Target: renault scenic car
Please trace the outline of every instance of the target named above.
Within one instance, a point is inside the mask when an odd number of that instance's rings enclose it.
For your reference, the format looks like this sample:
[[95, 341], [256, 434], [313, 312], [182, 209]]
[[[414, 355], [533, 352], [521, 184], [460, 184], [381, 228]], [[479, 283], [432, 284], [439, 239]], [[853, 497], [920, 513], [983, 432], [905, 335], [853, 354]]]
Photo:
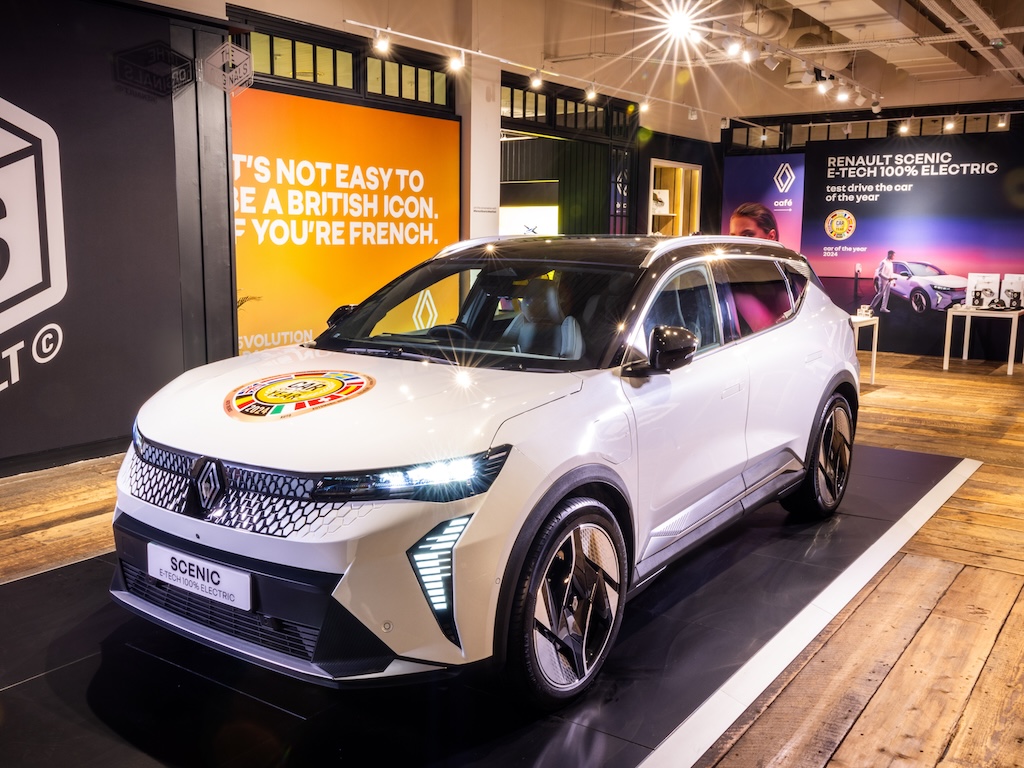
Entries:
[[831, 303], [804, 257], [773, 243], [744, 238], [549, 237], [482, 240], [457, 244], [401, 276], [358, 305], [338, 308], [316, 341], [205, 365], [179, 376], [142, 406], [119, 478], [114, 527], [119, 564], [110, 590], [117, 602], [157, 623], [235, 656], [310, 681], [340, 685], [493, 665], [537, 707], [556, 708], [591, 685], [614, 643], [629, 598], [710, 533], [771, 501], [816, 517], [834, 514], [848, 483], [858, 406], [858, 366], [849, 315]]
[[[908, 300], [911, 308], [917, 314], [923, 313], [930, 309], [945, 310], [952, 305], [963, 302], [966, 296], [967, 278], [962, 276], [948, 274], [937, 266], [928, 263], [908, 261], [895, 261], [892, 266], [896, 277], [891, 293]], [[876, 276], [874, 281], [876, 292], [880, 289], [880, 278]]]

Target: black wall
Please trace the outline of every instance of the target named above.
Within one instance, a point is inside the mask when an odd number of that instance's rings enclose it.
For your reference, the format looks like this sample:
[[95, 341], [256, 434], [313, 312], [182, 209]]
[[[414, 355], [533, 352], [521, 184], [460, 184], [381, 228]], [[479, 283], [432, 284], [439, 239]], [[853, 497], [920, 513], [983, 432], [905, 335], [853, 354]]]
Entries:
[[647, 222], [650, 196], [645, 192], [651, 188], [650, 177], [652, 159], [667, 160], [701, 166], [701, 181], [700, 231], [706, 234], [719, 234], [721, 229], [724, 161], [721, 145], [658, 133], [642, 133], [640, 139], [640, 160], [637, 175], [637, 183], [633, 185], [634, 190], [644, 190], [644, 194], [635, 196], [638, 222]]
[[[46, 122], [58, 136], [68, 291], [58, 303], [0, 332], [0, 451], [0, 475], [125, 449], [135, 411], [149, 395], [187, 367], [232, 354], [235, 343], [227, 130], [227, 96], [211, 86], [195, 83], [195, 60], [223, 42], [223, 31], [200, 20], [170, 16], [132, 5], [81, 0], [0, 0], [4, 44], [0, 48], [0, 98]], [[0, 197], [16, 202], [27, 191], [4, 185], [0, 163]], [[14, 266], [27, 256], [12, 237], [16, 245], [8, 260]], [[0, 296], [4, 296], [4, 271], [0, 269]]]

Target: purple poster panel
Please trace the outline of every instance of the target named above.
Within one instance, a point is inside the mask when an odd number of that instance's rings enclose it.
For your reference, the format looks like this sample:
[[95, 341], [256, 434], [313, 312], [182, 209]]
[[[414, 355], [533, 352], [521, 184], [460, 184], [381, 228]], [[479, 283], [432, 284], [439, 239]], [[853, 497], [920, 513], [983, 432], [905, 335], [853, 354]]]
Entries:
[[725, 161], [722, 232], [728, 235], [730, 215], [740, 205], [747, 202], [761, 203], [774, 214], [777, 224], [778, 239], [786, 246], [801, 252], [802, 214], [804, 205], [805, 159], [803, 154], [768, 155], [727, 157]]
[[930, 264], [951, 275], [965, 276], [970, 272], [999, 273], [1024, 273], [1024, 252], [1021, 248], [1021, 218], [1024, 213], [1024, 157], [1019, 138], [1008, 133], [811, 143], [807, 146], [802, 248], [821, 277], [854, 277], [859, 263], [862, 276], [870, 278], [888, 250], [893, 249], [900, 261]]

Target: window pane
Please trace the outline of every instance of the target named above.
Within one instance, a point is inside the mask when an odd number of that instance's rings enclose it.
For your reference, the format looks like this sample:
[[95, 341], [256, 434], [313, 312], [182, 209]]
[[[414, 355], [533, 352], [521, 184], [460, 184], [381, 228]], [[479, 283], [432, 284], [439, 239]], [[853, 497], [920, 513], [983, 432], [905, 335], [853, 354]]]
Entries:
[[502, 117], [512, 117], [512, 89], [507, 86], [501, 86], [501, 94], [500, 113]]
[[735, 260], [721, 263], [732, 292], [732, 305], [726, 314], [731, 314], [735, 311], [734, 318], [742, 337], [764, 330], [789, 318], [792, 314], [793, 308], [786, 282], [776, 263], [770, 260], [751, 260]]
[[417, 97], [419, 101], [427, 102], [431, 102], [431, 88], [432, 72], [427, 69], [418, 69], [417, 74], [418, 80]]
[[401, 74], [402, 82], [401, 95], [403, 99], [416, 100], [416, 68], [408, 65], [401, 65]]
[[888, 134], [888, 122], [883, 120], [868, 123], [868, 138], [885, 138]]
[[313, 48], [312, 44], [296, 41], [295, 46], [295, 56], [296, 60], [295, 75], [296, 79], [298, 79], [312, 82], [314, 80], [313, 53]]
[[330, 85], [335, 85], [335, 73], [333, 55], [333, 49], [321, 46], [316, 46], [316, 72], [315, 81]]
[[398, 63], [391, 61], [384, 61], [384, 94], [389, 96], [400, 97], [400, 69]]
[[543, 121], [546, 117], [546, 96], [543, 94], [537, 94], [537, 113], [538, 119]]
[[367, 61], [367, 92], [379, 94], [383, 93], [382, 61], [368, 56]]
[[433, 72], [434, 86], [433, 100], [435, 104], [442, 105], [447, 105], [448, 101], [447, 86], [447, 75], [443, 72]]
[[[343, 51], [336, 51], [336, 83], [339, 87], [350, 88], [354, 88], [353, 59], [353, 54]], [[379, 82], [379, 66], [378, 68], [378, 84]]]
[[512, 94], [513, 102], [512, 113], [512, 117], [516, 119], [521, 119], [523, 116], [523, 100], [524, 94], [522, 90], [517, 89], [513, 89]]
[[250, 37], [250, 45], [253, 61], [254, 71], [261, 73], [270, 74], [271, 69], [270, 39], [269, 35], [253, 32]]
[[556, 109], [555, 122], [556, 126], [564, 126], [566, 123], [565, 113], [566, 109], [566, 103], [564, 99], [556, 98]]
[[283, 77], [294, 77], [294, 69], [292, 53], [292, 41], [289, 39], [275, 37], [273, 40], [273, 51], [274, 55], [273, 66], [273, 74]]
[[524, 117], [527, 119], [534, 119], [536, 116], [536, 94], [531, 91], [526, 92]]

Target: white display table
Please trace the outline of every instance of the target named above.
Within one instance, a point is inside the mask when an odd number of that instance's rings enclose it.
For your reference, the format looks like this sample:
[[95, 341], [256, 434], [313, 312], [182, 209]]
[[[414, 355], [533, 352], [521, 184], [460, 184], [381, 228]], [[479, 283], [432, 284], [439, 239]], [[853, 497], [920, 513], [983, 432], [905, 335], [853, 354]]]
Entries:
[[872, 336], [870, 384], [875, 384], [875, 375], [878, 337], [879, 323], [879, 317], [876, 315], [870, 316], [851, 314], [851, 322], [854, 328], [857, 332], [857, 337], [859, 342], [860, 329], [867, 327], [872, 327], [873, 331]]
[[1018, 310], [1001, 310], [977, 308], [969, 308], [958, 305], [947, 310], [944, 349], [943, 370], [948, 370], [953, 322], [954, 317], [961, 316], [965, 318], [963, 338], [963, 352], [962, 359], [967, 361], [969, 348], [971, 323], [973, 318], [1000, 318], [1010, 320], [1011, 327], [1008, 356], [1007, 375], [1012, 375], [1014, 363], [1019, 318], [1024, 313], [1024, 309]]

